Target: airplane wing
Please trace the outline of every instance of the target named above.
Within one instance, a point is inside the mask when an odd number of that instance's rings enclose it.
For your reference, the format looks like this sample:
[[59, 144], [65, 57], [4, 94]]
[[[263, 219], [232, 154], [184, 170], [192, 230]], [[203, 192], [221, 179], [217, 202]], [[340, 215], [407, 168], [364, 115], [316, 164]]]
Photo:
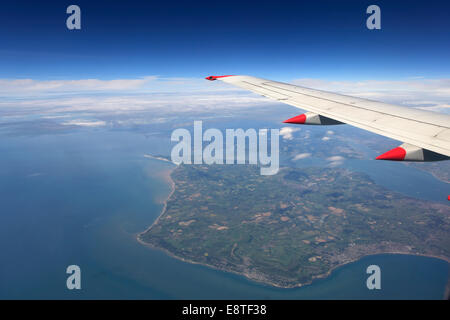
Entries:
[[378, 160], [433, 161], [446, 160], [450, 159], [450, 115], [390, 104], [338, 94], [250, 76], [210, 76], [205, 78], [209, 80], [220, 80], [283, 103], [288, 104], [308, 112], [284, 121], [286, 123], [321, 125], [332, 125], [345, 123], [375, 133], [403, 142], [403, 144], [377, 157]]

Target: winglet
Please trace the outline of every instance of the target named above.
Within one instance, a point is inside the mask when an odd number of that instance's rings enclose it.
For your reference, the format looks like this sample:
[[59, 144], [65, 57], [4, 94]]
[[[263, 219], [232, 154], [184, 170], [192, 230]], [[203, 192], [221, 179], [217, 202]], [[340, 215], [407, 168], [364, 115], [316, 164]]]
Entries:
[[217, 78], [229, 77], [234, 75], [224, 75], [222, 76], [209, 76], [205, 78], [206, 80], [213, 81], [219, 79]]

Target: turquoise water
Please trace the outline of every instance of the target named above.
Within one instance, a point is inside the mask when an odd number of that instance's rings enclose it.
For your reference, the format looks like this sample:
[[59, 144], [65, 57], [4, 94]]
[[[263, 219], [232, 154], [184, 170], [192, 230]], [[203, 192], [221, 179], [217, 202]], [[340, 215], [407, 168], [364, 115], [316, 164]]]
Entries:
[[[0, 141], [0, 192], [1, 202], [0, 225], [0, 299], [29, 298], [33, 299], [56, 298], [190, 299], [334, 299], [359, 298], [442, 299], [449, 271], [447, 262], [438, 259], [403, 255], [382, 255], [370, 256], [337, 269], [327, 278], [316, 281], [311, 285], [295, 289], [279, 289], [250, 281], [240, 276], [182, 262], [159, 251], [147, 248], [136, 242], [135, 235], [149, 226], [160, 213], [163, 200], [170, 191], [163, 174], [173, 166], [169, 163], [143, 158], [144, 153], [167, 154], [168, 143], [155, 137], [127, 132], [115, 132], [100, 130], [89, 130], [57, 135], [42, 135], [34, 137], [3, 137]], [[70, 291], [65, 288], [66, 279], [65, 268], [71, 264], [80, 265], [82, 272], [82, 291]], [[366, 267], [372, 264], [380, 265], [382, 273], [382, 290], [372, 292], [366, 288]], [[426, 178], [426, 189], [441, 189], [442, 183], [422, 172], [406, 167], [398, 172], [396, 178]], [[435, 198], [421, 185], [413, 184], [406, 187], [393, 183], [392, 188], [398, 191], [427, 198]], [[362, 171], [369, 171], [370, 163], [356, 162], [351, 165]], [[390, 179], [379, 178], [379, 182], [389, 187]]]

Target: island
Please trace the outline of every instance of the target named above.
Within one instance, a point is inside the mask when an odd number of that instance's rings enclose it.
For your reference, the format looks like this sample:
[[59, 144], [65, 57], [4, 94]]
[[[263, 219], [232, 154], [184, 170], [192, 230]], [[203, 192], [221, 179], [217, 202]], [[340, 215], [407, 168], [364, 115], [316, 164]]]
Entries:
[[336, 267], [359, 259], [363, 256], [382, 253], [399, 253], [431, 256], [450, 261], [450, 209], [448, 205], [412, 198], [393, 192], [375, 184], [367, 175], [341, 168], [281, 168], [278, 174], [271, 176], [261, 176], [257, 165], [178, 165], [172, 172], [173, 189], [160, 217], [145, 231], [138, 235], [138, 240], [145, 245], [160, 249], [175, 257], [188, 262], [202, 264], [218, 269], [239, 274], [253, 280], [284, 288], [298, 287], [310, 283], [315, 279], [325, 277]]

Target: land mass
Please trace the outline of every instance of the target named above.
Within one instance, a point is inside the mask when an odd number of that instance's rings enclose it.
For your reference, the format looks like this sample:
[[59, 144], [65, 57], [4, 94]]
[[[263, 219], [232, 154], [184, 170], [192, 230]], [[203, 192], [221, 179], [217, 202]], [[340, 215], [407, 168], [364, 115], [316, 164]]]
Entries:
[[422, 163], [418, 162], [406, 162], [405, 164], [409, 165], [418, 169], [421, 170], [425, 171], [432, 174], [435, 178], [441, 181], [448, 183], [450, 183], [450, 161], [443, 161], [439, 162], [426, 162]]
[[385, 189], [375, 184], [367, 175], [340, 168], [282, 168], [276, 176], [261, 176], [257, 167], [248, 165], [179, 165], [171, 174], [173, 189], [161, 215], [152, 226], [138, 236], [139, 242], [163, 250], [176, 257], [185, 261], [207, 265], [218, 269], [241, 274], [251, 279], [280, 287], [296, 287], [311, 283], [314, 279], [327, 276], [334, 268], [372, 254], [385, 253], [400, 253], [432, 256], [450, 261], [450, 209], [447, 205], [411, 198]]

